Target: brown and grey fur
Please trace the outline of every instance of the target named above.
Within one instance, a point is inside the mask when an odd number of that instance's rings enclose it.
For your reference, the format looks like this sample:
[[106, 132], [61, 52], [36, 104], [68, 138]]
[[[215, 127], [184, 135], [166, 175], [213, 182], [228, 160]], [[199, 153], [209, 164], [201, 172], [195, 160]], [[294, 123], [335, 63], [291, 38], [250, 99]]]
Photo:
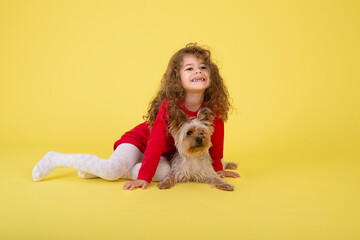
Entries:
[[[171, 167], [169, 175], [158, 184], [159, 189], [168, 189], [178, 182], [186, 182], [191, 181], [208, 183], [222, 190], [232, 191], [235, 186], [230, 185], [215, 172], [212, 165], [212, 161], [209, 152], [209, 148], [212, 146], [211, 141], [211, 136], [214, 130], [212, 125], [213, 115], [212, 111], [208, 108], [202, 108], [198, 113], [197, 118], [189, 118], [183, 111], [179, 110], [174, 120], [169, 128], [169, 131], [174, 138], [176, 147], [179, 152], [171, 159]], [[235, 169], [238, 166], [234, 163], [228, 163], [224, 161], [225, 168]]]

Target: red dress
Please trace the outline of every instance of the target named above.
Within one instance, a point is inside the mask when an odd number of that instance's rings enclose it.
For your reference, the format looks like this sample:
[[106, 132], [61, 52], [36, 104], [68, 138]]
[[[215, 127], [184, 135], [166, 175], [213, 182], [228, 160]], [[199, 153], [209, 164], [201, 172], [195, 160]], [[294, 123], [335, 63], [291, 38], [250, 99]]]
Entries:
[[[144, 155], [142, 162], [142, 165], [139, 171], [138, 179], [144, 180], [150, 183], [156, 171], [161, 156], [163, 156], [169, 160], [176, 153], [176, 149], [173, 137], [167, 133], [167, 124], [168, 118], [167, 116], [168, 102], [164, 100], [159, 109], [155, 122], [150, 131], [148, 122], [145, 122], [139, 125], [127, 132], [118, 140], [114, 143], [114, 151], [121, 143], [129, 143], [135, 145]], [[221, 160], [223, 157], [224, 129], [224, 123], [220, 118], [217, 118], [213, 121], [214, 125], [214, 132], [211, 138], [212, 146], [209, 150], [210, 155], [213, 161], [212, 164], [215, 171], [223, 170]], [[181, 109], [190, 117], [196, 117], [198, 111], [193, 112], [187, 109], [181, 101], [180, 103]]]

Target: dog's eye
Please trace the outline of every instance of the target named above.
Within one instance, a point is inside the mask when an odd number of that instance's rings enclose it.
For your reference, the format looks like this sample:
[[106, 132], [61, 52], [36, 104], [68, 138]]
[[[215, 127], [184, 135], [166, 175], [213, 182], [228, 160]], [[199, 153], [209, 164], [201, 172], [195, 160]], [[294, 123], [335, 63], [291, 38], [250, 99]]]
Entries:
[[190, 131], [189, 131], [185, 134], [190, 135], [194, 132]]

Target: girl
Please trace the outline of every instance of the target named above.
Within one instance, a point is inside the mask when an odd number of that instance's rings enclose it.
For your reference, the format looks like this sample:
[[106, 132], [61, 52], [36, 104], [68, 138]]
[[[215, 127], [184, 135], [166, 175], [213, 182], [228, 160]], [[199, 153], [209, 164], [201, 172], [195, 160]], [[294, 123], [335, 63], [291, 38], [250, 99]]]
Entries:
[[100, 177], [107, 180], [115, 180], [121, 178], [134, 180], [126, 183], [123, 188], [132, 190], [139, 187], [146, 188], [152, 180], [159, 181], [168, 175], [170, 169], [169, 160], [176, 151], [173, 138], [168, 133], [167, 128], [176, 112], [180, 108], [190, 117], [196, 117], [197, 113], [201, 107], [207, 107], [217, 114], [214, 123], [214, 132], [211, 139], [213, 147], [209, 150], [213, 161], [214, 170], [222, 177], [241, 177], [237, 172], [224, 171], [221, 161], [223, 157], [224, 123], [227, 119], [230, 106], [228, 92], [219, 73], [218, 67], [211, 59], [210, 51], [198, 46], [194, 43], [190, 43], [184, 48], [175, 53], [170, 60], [166, 71], [161, 82], [161, 87], [154, 100], [150, 103], [147, 116], [144, 117], [146, 121], [123, 135], [114, 145], [114, 152], [108, 160], [104, 160], [90, 154], [63, 154], [52, 152], [47, 153], [33, 169], [33, 181], [39, 181], [44, 178], [56, 167], [69, 167], [77, 169], [79, 177], [86, 178]]

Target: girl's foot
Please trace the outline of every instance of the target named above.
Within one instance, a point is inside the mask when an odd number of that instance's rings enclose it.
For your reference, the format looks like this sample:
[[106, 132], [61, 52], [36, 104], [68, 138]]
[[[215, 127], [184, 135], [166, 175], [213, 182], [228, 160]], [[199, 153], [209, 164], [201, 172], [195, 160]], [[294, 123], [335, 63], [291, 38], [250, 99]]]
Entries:
[[53, 163], [53, 158], [54, 158], [56, 153], [54, 152], [48, 152], [36, 165], [34, 168], [32, 173], [33, 181], [39, 181], [46, 177], [54, 168]]

